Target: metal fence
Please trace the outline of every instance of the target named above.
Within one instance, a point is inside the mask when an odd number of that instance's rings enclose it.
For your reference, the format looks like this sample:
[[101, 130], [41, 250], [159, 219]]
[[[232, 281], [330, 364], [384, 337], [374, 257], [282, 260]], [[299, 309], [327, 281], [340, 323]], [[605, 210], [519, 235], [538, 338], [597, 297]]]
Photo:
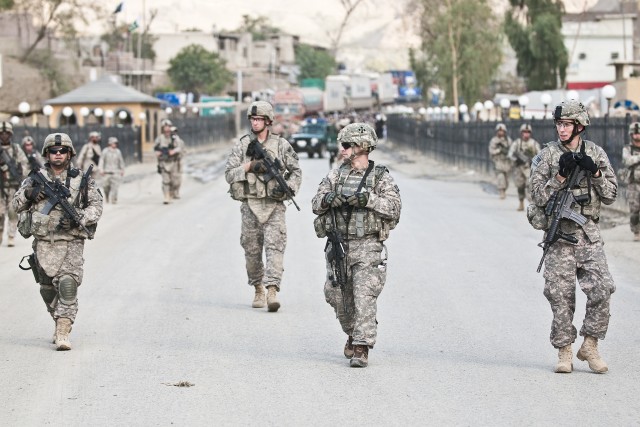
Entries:
[[[52, 128], [44, 126], [14, 126], [14, 143], [20, 143], [25, 135], [29, 135], [34, 139], [36, 148], [40, 151], [47, 135], [56, 132], [62, 132], [70, 135], [77, 153], [88, 140], [89, 133], [93, 131], [100, 131], [103, 142], [101, 146], [106, 147], [106, 142], [109, 137], [116, 137], [119, 142], [119, 148], [123, 155], [126, 165], [142, 161], [141, 127], [128, 127], [95, 125], [79, 126], [71, 125], [58, 128]], [[231, 139], [235, 136], [235, 120], [233, 115], [221, 115], [206, 117], [188, 117], [176, 119], [171, 119], [173, 123], [178, 129], [178, 133], [185, 142], [187, 148], [204, 146]], [[150, 129], [147, 125], [146, 134], [152, 142], [159, 135], [160, 129]]]
[[[493, 168], [488, 151], [489, 140], [495, 135], [496, 122], [485, 122], [451, 123], [419, 120], [411, 116], [389, 115], [387, 122], [388, 136], [396, 143], [420, 151], [442, 162], [464, 168], [485, 172], [491, 172]], [[629, 143], [628, 126], [633, 121], [630, 115], [620, 118], [597, 118], [592, 120], [583, 137], [594, 142], [602, 147], [608, 155], [615, 170], [620, 167], [623, 146]], [[532, 137], [543, 145], [558, 138], [552, 120], [507, 120], [506, 124], [509, 136], [514, 139], [519, 137], [519, 128], [525, 122], [531, 124], [533, 131]]]
[[[495, 134], [496, 122], [473, 122], [463, 123], [427, 122], [410, 116], [390, 115], [387, 121], [388, 136], [396, 143], [419, 151], [441, 162], [462, 168], [487, 173], [494, 171], [488, 150], [489, 141]], [[621, 118], [608, 117], [591, 119], [591, 123], [583, 137], [594, 142], [603, 148], [607, 154], [615, 171], [621, 167], [622, 147], [629, 143], [628, 126], [638, 118], [628, 115]], [[525, 123], [531, 124], [533, 131], [532, 135], [543, 147], [547, 142], [557, 140], [557, 134], [552, 120], [532, 120]], [[617, 200], [611, 207], [620, 211], [627, 211], [626, 193], [626, 186], [619, 183]], [[506, 120], [509, 136], [513, 139], [519, 137], [519, 127], [526, 121], [520, 120]]]

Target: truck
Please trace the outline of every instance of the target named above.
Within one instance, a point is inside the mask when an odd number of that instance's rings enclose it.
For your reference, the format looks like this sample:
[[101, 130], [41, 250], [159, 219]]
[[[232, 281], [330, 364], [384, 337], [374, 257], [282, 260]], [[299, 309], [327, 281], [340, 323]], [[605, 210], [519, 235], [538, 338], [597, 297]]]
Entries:
[[372, 79], [371, 83], [373, 96], [378, 106], [393, 104], [398, 95], [397, 90], [397, 86], [394, 85], [392, 73], [383, 73], [372, 76]]
[[371, 77], [364, 75], [328, 75], [325, 80], [325, 100], [324, 111], [328, 113], [331, 112], [343, 112], [349, 110], [366, 110], [372, 108], [374, 103], [374, 98], [371, 86]]
[[371, 79], [365, 75], [350, 75], [350, 92], [348, 104], [348, 108], [352, 110], [367, 110], [373, 107], [373, 97], [371, 87]]
[[302, 125], [298, 132], [292, 134], [289, 140], [295, 152], [306, 152], [309, 158], [313, 158], [317, 154], [318, 158], [323, 158], [328, 155], [332, 159], [337, 153], [337, 132], [335, 126], [328, 123], [325, 119], [319, 118], [307, 118], [302, 123]]
[[293, 88], [278, 90], [273, 94], [273, 101], [275, 120], [279, 122], [283, 122], [300, 121], [308, 116], [320, 113], [323, 109], [323, 91], [316, 87], [302, 87], [298, 88]]

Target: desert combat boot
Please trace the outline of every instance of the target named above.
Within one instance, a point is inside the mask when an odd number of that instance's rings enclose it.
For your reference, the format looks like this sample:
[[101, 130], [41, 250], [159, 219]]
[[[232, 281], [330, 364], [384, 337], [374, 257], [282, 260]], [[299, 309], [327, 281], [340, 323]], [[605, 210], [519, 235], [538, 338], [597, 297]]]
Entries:
[[353, 356], [350, 361], [350, 367], [368, 367], [368, 353], [369, 349], [367, 345], [354, 345], [354, 351]]
[[266, 299], [265, 288], [261, 285], [256, 285], [255, 288], [255, 292], [254, 299], [252, 305], [253, 308], [264, 308], [266, 305]]
[[69, 339], [69, 334], [71, 331], [71, 320], [67, 318], [58, 318], [56, 322], [56, 332], [55, 343], [57, 351], [65, 351], [71, 349], [71, 345]]
[[558, 350], [558, 362], [555, 369], [555, 373], [571, 373], [573, 368], [572, 359], [573, 358], [571, 344], [569, 344], [559, 349]]
[[267, 303], [268, 311], [271, 312], [277, 312], [280, 307], [280, 302], [278, 301], [277, 294], [277, 290], [276, 286], [268, 286], [267, 289]]
[[348, 336], [348, 339], [344, 347], [344, 355], [347, 359], [351, 359], [353, 357], [354, 353], [353, 338], [352, 336]]
[[608, 371], [608, 367], [604, 360], [600, 357], [597, 346], [597, 338], [590, 336], [585, 336], [584, 341], [581, 347], [577, 353], [577, 358], [583, 361], [587, 361], [590, 369], [597, 373], [604, 373]]

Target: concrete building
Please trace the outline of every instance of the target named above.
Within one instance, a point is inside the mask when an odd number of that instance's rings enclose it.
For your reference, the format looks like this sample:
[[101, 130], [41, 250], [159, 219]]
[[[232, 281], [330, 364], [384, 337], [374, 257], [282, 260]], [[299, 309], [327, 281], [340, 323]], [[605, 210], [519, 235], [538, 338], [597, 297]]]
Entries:
[[[615, 81], [616, 77], [616, 70], [611, 64], [615, 62], [631, 62], [637, 58], [638, 48], [638, 31], [637, 24], [638, 5], [636, 1], [601, 0], [583, 13], [573, 14], [566, 14], [563, 18], [563, 26], [562, 31], [569, 56], [569, 65], [567, 71], [567, 88], [576, 90], [598, 88]], [[633, 71], [632, 67], [621, 68], [622, 75], [618, 77], [624, 78], [629, 77]]]

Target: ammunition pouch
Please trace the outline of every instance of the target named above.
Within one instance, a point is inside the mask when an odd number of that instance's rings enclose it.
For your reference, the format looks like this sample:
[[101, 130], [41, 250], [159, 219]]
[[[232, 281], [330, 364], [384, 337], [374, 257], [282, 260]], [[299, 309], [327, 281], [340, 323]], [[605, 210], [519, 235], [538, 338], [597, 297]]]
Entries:
[[50, 231], [50, 225], [49, 227], [51, 217], [49, 215], [43, 214], [37, 211], [33, 211], [31, 215], [31, 221], [30, 234], [36, 237], [45, 238], [49, 235]]
[[246, 200], [247, 198], [245, 192], [245, 181], [238, 181], [240, 182], [235, 182], [230, 185], [230, 190], [229, 188], [228, 192], [233, 200], [242, 201]]
[[32, 227], [32, 212], [28, 211], [23, 211], [18, 214], [18, 219], [17, 228], [22, 237], [26, 239], [30, 238], [32, 235], [31, 231]]
[[537, 230], [546, 230], [549, 226], [549, 218], [546, 214], [545, 209], [534, 204], [529, 204], [526, 210], [527, 218], [532, 227]]

